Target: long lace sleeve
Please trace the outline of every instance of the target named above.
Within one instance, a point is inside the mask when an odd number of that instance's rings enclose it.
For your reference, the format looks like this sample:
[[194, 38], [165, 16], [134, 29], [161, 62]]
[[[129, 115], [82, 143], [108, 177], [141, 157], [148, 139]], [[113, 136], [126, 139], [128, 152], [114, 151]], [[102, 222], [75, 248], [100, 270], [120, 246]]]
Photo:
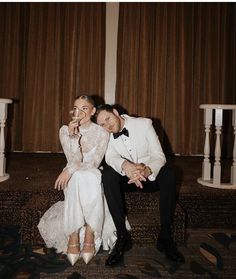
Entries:
[[78, 136], [69, 136], [68, 126], [62, 126], [59, 133], [59, 136], [62, 147], [67, 160], [66, 168], [72, 175], [76, 170], [81, 169], [98, 168], [104, 156], [107, 146], [109, 138], [109, 134], [102, 128], [96, 124], [92, 123], [89, 128], [90, 129], [85, 130], [81, 129], [82, 138], [81, 139], [81, 143], [82, 149], [80, 149], [78, 142]]
[[68, 126], [65, 125], [61, 127], [59, 133], [59, 137], [64, 153], [66, 157], [67, 161], [66, 169], [72, 174], [73, 173], [77, 170], [80, 165], [82, 160], [82, 156], [81, 151], [79, 147], [78, 140], [79, 139], [78, 136], [70, 136], [69, 133]]

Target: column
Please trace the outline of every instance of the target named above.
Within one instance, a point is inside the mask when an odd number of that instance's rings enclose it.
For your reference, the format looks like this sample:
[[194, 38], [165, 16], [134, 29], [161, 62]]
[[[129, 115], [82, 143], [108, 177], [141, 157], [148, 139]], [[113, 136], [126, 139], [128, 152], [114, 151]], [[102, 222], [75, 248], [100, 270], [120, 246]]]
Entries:
[[1, 99], [0, 97], [0, 182], [7, 180], [9, 178], [9, 174], [5, 173], [6, 167], [6, 161], [4, 151], [5, 153], [5, 137], [4, 132], [5, 124], [7, 117], [7, 105], [10, 103], [12, 103], [12, 100], [8, 99]]
[[110, 2], [106, 2], [106, 42], [105, 65], [105, 102], [109, 104], [114, 104], [115, 102], [116, 77], [117, 57], [117, 43], [118, 31], [119, 9], [119, 3]]

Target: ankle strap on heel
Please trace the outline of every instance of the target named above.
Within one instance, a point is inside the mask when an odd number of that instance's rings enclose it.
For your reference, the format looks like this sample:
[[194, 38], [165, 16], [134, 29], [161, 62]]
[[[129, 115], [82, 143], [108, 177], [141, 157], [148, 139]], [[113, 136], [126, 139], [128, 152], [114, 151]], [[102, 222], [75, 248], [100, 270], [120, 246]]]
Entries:
[[67, 246], [71, 248], [76, 247], [80, 247], [80, 243], [76, 243], [78, 244], [68, 244]]
[[95, 244], [93, 243], [84, 243], [83, 246], [94, 248], [95, 246]]

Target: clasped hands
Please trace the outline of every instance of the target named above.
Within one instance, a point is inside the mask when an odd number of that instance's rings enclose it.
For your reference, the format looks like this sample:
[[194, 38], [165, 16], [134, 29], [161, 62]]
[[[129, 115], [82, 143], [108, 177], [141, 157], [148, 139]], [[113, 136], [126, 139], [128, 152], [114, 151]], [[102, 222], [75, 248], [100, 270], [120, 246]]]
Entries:
[[139, 188], [143, 188], [142, 182], [140, 181], [146, 181], [146, 179], [151, 173], [150, 168], [144, 164], [142, 163], [135, 163], [128, 161], [124, 161], [122, 165], [122, 169], [125, 173], [126, 175], [129, 179], [128, 184], [135, 183], [135, 185]]

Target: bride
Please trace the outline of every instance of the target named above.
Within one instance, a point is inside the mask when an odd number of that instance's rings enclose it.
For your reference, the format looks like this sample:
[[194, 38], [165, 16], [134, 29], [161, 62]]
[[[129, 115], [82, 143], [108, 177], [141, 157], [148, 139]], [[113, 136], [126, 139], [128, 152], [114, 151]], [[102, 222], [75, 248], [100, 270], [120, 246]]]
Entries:
[[115, 227], [107, 206], [102, 190], [101, 183], [101, 174], [98, 168], [104, 156], [107, 146], [109, 138], [109, 134], [102, 128], [90, 120], [96, 111], [92, 97], [83, 95], [76, 98], [74, 102], [74, 116], [68, 126], [61, 126], [59, 134], [60, 141], [67, 160], [67, 164], [55, 182], [55, 189], [64, 191], [64, 201], [59, 201], [47, 210], [39, 222], [38, 227], [41, 234], [48, 248], [55, 247], [58, 253], [62, 252], [67, 254], [68, 259], [73, 266], [81, 255], [86, 265], [97, 252], [102, 244], [105, 250], [112, 246], [116, 239], [115, 233]]

